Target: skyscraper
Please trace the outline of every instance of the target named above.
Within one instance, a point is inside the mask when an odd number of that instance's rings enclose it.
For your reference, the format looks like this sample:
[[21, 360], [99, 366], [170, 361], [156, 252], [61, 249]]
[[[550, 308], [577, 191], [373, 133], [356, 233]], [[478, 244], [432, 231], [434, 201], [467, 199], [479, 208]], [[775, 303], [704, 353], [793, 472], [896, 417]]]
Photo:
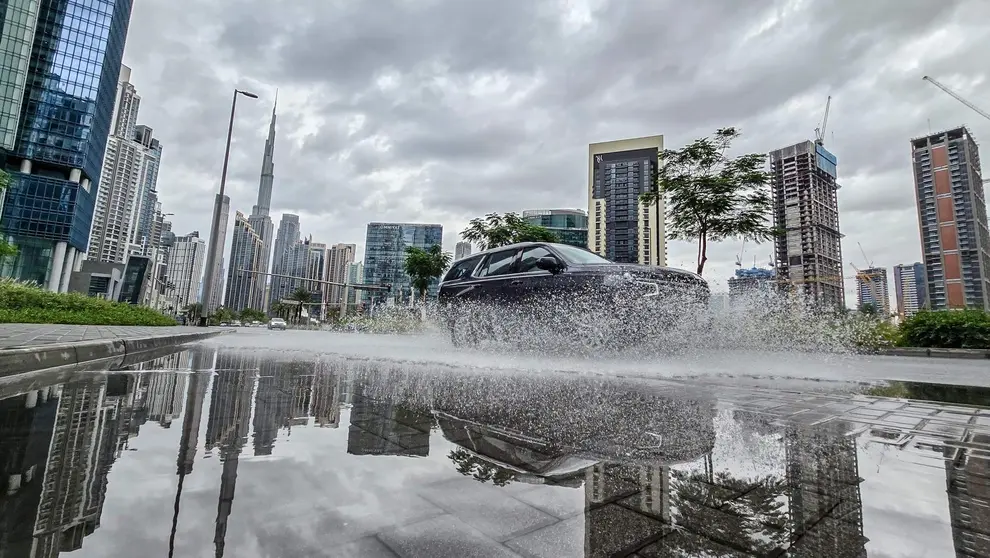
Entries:
[[95, 206], [88, 251], [88, 259], [113, 263], [123, 263], [130, 253], [152, 257], [160, 239], [154, 237], [153, 231], [157, 201], [157, 180], [162, 151], [161, 143], [153, 137], [153, 131], [149, 126], [137, 125], [140, 98], [130, 81], [131, 69], [123, 65], [121, 72], [114, 112], [114, 127], [108, 141]]
[[294, 284], [293, 280], [286, 277], [280, 277], [280, 275], [289, 275], [292, 254], [290, 250], [300, 241], [300, 225], [298, 215], [290, 214], [282, 214], [273, 250], [272, 269], [273, 274], [269, 297], [269, 306], [285, 298], [292, 290]]
[[231, 254], [228, 266], [225, 302], [225, 307], [234, 312], [239, 312], [245, 309], [261, 309], [264, 286], [264, 282], [258, 280], [258, 272], [262, 264], [263, 252], [263, 242], [259, 234], [254, 230], [249, 221], [239, 210], [235, 216]]
[[[407, 247], [417, 247], [428, 251], [433, 245], [442, 245], [442, 225], [435, 224], [385, 223], [369, 223], [367, 227], [364, 267], [364, 284], [390, 284], [392, 288], [390, 293], [381, 294], [396, 302], [408, 302], [414, 294], [412, 290], [411, 281], [404, 269]], [[428, 290], [428, 297], [436, 297], [438, 281], [432, 280]], [[371, 296], [369, 291], [362, 291], [362, 301], [369, 301]], [[382, 300], [376, 294], [375, 300]]]
[[841, 247], [837, 201], [836, 158], [819, 142], [806, 141], [773, 151], [770, 155], [774, 226], [787, 232], [775, 241], [775, 265], [778, 278], [806, 296], [809, 301], [824, 306], [845, 308]]
[[[266, 140], [261, 171], [257, 204], [252, 208], [252, 212], [248, 219], [252, 229], [258, 234], [262, 241], [262, 249], [259, 260], [260, 264], [258, 269], [259, 273], [251, 278], [261, 285], [253, 290], [264, 293], [264, 286], [268, 280], [267, 274], [269, 269], [274, 238], [274, 228], [270, 213], [274, 174], [274, 164], [273, 160], [275, 146], [277, 95], [272, 113], [268, 136]], [[266, 311], [268, 302], [264, 299], [257, 309]]]
[[170, 251], [169, 275], [171, 281], [175, 286], [173, 290], [175, 299], [174, 307], [176, 311], [180, 311], [198, 300], [205, 261], [207, 247], [204, 239], [200, 238], [197, 230], [187, 235], [177, 237]]
[[861, 270], [856, 276], [857, 286], [857, 307], [862, 308], [866, 305], [873, 306], [881, 317], [890, 317], [890, 311], [888, 277], [886, 268], [869, 268]]
[[[211, 301], [202, 300], [204, 316], [211, 316], [220, 305], [223, 299], [222, 295], [223, 267], [224, 263], [223, 252], [225, 241], [230, 209], [230, 200], [229, 196], [224, 195], [222, 201], [220, 201], [220, 215], [218, 231], [216, 251], [214, 262], [214, 270], [212, 274], [207, 274], [207, 277], [213, 277], [215, 282], [212, 286]], [[219, 200], [220, 193], [216, 193], [215, 200]]]
[[923, 256], [930, 304], [933, 310], [971, 308], [990, 310], [990, 235], [978, 147], [974, 138], [965, 126], [911, 140], [916, 194]]
[[[353, 264], [356, 252], [356, 245], [352, 244], [336, 244], [330, 248], [329, 254], [328, 271], [327, 277], [328, 281], [336, 283], [348, 283], [350, 265]], [[330, 285], [328, 300], [329, 304], [346, 304], [345, 293], [345, 288], [341, 285]]]
[[590, 144], [588, 163], [588, 193], [591, 224], [588, 233], [587, 249], [619, 263], [637, 263], [651, 265], [666, 265], [666, 248], [664, 234], [664, 205], [662, 200], [655, 205], [647, 206], [639, 201], [640, 194], [653, 190], [659, 163], [658, 157], [663, 148], [663, 135]]
[[[364, 267], [363, 262], [349, 264], [348, 269], [347, 281], [348, 285], [358, 285], [364, 283]], [[357, 311], [357, 304], [361, 301], [360, 291], [348, 286], [345, 290], [345, 296], [347, 308], [346, 313]]]
[[454, 261], [459, 260], [466, 257], [470, 256], [472, 252], [472, 244], [466, 241], [456, 242], [455, 248]]
[[919, 310], [930, 307], [927, 298], [928, 288], [927, 290], [925, 269], [923, 263], [917, 262], [912, 264], [900, 264], [894, 267], [894, 276], [897, 310], [898, 315], [903, 319], [915, 315]]
[[0, 275], [38, 282], [55, 291], [67, 291], [71, 272], [80, 265], [88, 248], [95, 200], [99, 188], [100, 170], [110, 129], [115, 96], [133, 0], [45, 0], [35, 1], [15, 0], [4, 2], [0, 10], [4, 19], [3, 40], [0, 44], [0, 82], [6, 87], [0, 98], [0, 159], [13, 180], [3, 205], [0, 227], [19, 251], [0, 266]]

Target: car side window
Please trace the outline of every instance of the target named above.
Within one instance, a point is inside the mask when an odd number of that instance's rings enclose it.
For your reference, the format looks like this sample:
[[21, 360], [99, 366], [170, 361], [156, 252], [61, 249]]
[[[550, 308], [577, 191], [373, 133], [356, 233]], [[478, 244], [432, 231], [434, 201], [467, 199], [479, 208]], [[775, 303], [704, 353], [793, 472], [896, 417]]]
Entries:
[[546, 248], [541, 246], [538, 246], [525, 249], [522, 254], [521, 260], [518, 267], [518, 273], [525, 273], [540, 270], [536, 265], [539, 259], [545, 257], [554, 257], [556, 260], [556, 256]]
[[451, 281], [464, 278], [470, 275], [479, 262], [480, 258], [471, 258], [456, 264], [448, 271], [443, 280], [444, 281]]
[[507, 274], [512, 272], [512, 264], [518, 251], [514, 249], [500, 252], [496, 252], [489, 255], [486, 261], [479, 270], [478, 277], [489, 277]]

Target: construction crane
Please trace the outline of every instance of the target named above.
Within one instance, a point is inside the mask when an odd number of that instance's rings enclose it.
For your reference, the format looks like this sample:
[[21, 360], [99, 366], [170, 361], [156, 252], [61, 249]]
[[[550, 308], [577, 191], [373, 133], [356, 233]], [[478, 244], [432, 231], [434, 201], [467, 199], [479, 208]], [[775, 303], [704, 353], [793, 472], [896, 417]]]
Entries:
[[826, 130], [830, 107], [831, 98], [830, 94], [827, 99], [826, 105], [822, 122], [818, 128], [817, 126], [815, 130], [816, 138], [816, 144], [824, 146], [824, 141]]
[[[741, 249], [738, 255], [737, 254], [735, 265], [740, 268], [742, 267], [742, 256], [745, 250], [746, 239], [744, 238], [743, 240]], [[754, 266], [755, 268], [755, 263]]]
[[[976, 106], [943, 84], [928, 75], [923, 76], [923, 80], [927, 81], [940, 89], [969, 108], [988, 120], [990, 120], [990, 114]], [[990, 184], [990, 178], [982, 180], [984, 184]]]

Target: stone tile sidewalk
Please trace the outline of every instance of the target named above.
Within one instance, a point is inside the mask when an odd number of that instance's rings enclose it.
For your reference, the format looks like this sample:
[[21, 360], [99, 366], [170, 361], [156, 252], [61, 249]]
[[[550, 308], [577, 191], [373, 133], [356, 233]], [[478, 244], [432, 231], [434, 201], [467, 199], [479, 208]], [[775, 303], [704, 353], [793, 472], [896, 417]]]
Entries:
[[221, 328], [201, 328], [184, 326], [166, 327], [55, 325], [45, 324], [0, 324], [0, 377], [50, 368], [130, 355], [141, 352], [175, 346], [212, 337], [229, 331]]

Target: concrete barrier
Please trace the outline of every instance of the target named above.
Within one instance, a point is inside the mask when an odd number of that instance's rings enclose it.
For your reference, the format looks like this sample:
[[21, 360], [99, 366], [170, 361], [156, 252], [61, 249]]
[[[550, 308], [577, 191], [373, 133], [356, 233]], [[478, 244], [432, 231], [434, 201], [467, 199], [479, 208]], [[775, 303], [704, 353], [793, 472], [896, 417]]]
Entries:
[[107, 365], [127, 360], [136, 361], [134, 357], [141, 356], [145, 353], [154, 353], [227, 333], [227, 330], [209, 330], [200, 332], [108, 340], [96, 340], [65, 344], [44, 345], [35, 347], [0, 350], [0, 377], [7, 377], [25, 373], [54, 368], [101, 361], [106, 361]]
[[924, 357], [933, 358], [977, 359], [990, 359], [990, 350], [986, 349], [955, 349], [933, 348], [894, 347], [882, 350], [878, 353], [882, 355], [893, 356]]

